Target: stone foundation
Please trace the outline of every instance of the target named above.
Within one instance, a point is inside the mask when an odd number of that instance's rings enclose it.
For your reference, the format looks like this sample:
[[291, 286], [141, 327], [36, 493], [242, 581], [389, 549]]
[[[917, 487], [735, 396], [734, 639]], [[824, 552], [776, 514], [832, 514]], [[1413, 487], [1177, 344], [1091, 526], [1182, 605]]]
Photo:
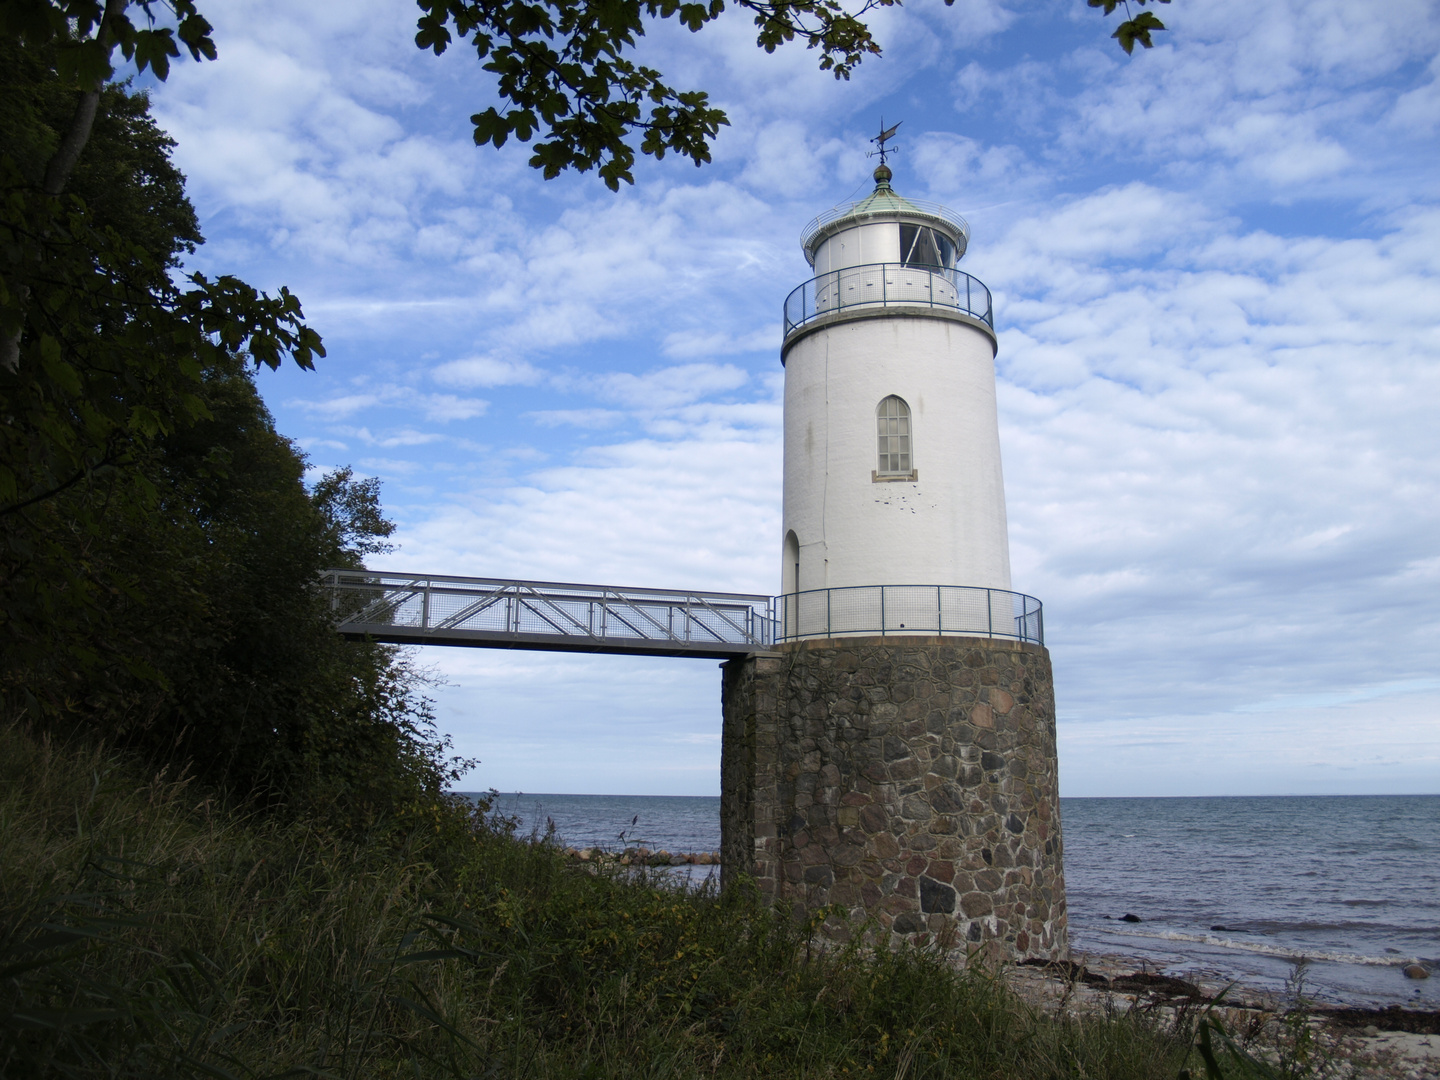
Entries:
[[840, 938], [869, 917], [877, 941], [932, 942], [1006, 958], [1065, 958], [1068, 953], [1052, 678], [1048, 652], [1039, 646], [983, 638], [879, 637], [808, 641], [723, 664], [722, 825], [722, 884], [749, 874], [767, 897], [790, 902], [797, 914], [831, 903], [848, 909], [849, 925], [838, 920], [828, 929]]

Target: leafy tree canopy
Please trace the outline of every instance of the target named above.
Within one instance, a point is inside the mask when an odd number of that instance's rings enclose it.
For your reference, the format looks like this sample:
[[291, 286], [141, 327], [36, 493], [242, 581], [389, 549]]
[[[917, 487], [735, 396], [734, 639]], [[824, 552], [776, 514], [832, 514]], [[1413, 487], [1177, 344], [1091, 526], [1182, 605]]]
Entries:
[[[416, 0], [421, 10], [416, 41], [419, 47], [443, 54], [456, 36], [471, 43], [486, 70], [496, 75], [502, 104], [471, 116], [476, 144], [503, 146], [511, 135], [526, 143], [538, 138], [530, 163], [551, 179], [566, 169], [595, 170], [612, 190], [632, 181], [636, 137], [641, 152], [661, 159], [670, 151], [690, 158], [697, 166], [710, 160], [710, 143], [728, 120], [701, 89], [680, 90], [669, 84], [662, 72], [637, 64], [629, 56], [650, 21], [676, 19], [694, 33], [723, 16], [728, 8], [725, 0]], [[882, 52], [864, 18], [871, 10], [899, 5], [900, 0], [864, 0], [853, 11], [838, 0], [730, 0], [731, 5], [749, 15], [757, 28], [756, 45], [768, 53], [796, 39], [819, 54], [819, 68], [847, 80], [864, 58]], [[1165, 29], [1151, 11], [1126, 20], [1114, 34], [1129, 55], [1137, 42], [1152, 48], [1151, 31]], [[1087, 0], [1109, 14], [1127, 0]]]
[[113, 83], [95, 89], [83, 144], [66, 169], [64, 195], [46, 191], [47, 179], [90, 93], [68, 81], [63, 42], [30, 45], [0, 35], [0, 308], [12, 327], [13, 365], [0, 365], [0, 668], [0, 719], [23, 715], [46, 724], [89, 727], [160, 762], [184, 763], [217, 787], [332, 814], [362, 825], [435, 807], [454, 772], [415, 679], [394, 649], [340, 640], [316, 582], [327, 566], [356, 566], [394, 530], [380, 511], [378, 484], [341, 469], [305, 490], [305, 458], [277, 431], [254, 386], [254, 368], [289, 356], [307, 366], [320, 347], [289, 293], [266, 298], [235, 279], [176, 278], [179, 260], [202, 241], [196, 217], [145, 96]]
[[[512, 137], [535, 145], [530, 163], [551, 179], [566, 170], [595, 171], [613, 191], [623, 182], [632, 183], [636, 150], [659, 159], [673, 152], [700, 164], [710, 161], [710, 146], [727, 118], [702, 89], [677, 89], [664, 73], [634, 61], [635, 45], [654, 21], [674, 19], [695, 33], [736, 8], [753, 19], [757, 46], [768, 52], [797, 39], [817, 52], [819, 68], [847, 80], [864, 58], [882, 52], [864, 17], [873, 10], [898, 5], [902, 0], [861, 0], [851, 7], [839, 0], [627, 0], [415, 0], [420, 10], [415, 40], [418, 47], [441, 55], [458, 39], [468, 42], [496, 81], [500, 103], [471, 116], [476, 144], [502, 146]], [[57, 72], [76, 87], [96, 87], [114, 75], [115, 53], [163, 81], [182, 49], [197, 60], [217, 55], [210, 27], [191, 0], [3, 0], [0, 4], [0, 32], [37, 44], [56, 43]], [[1109, 15], [1122, 5], [1127, 16], [1112, 35], [1129, 55], [1137, 43], [1152, 48], [1152, 33], [1166, 28], [1151, 10], [1132, 15], [1128, 0], [1086, 0]], [[1134, 0], [1139, 7], [1171, 0]]]

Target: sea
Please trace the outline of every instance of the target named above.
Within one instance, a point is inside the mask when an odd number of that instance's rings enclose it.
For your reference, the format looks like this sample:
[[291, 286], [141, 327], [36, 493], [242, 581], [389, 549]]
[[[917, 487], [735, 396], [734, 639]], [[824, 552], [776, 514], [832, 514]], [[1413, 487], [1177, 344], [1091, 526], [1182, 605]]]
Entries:
[[[1061, 804], [1071, 945], [1077, 953], [1123, 955], [1165, 974], [1237, 981], [1243, 987], [1335, 1004], [1440, 1009], [1440, 800], [1440, 796], [1297, 796], [1184, 798], [1065, 798]], [[683, 853], [719, 850], [719, 799], [700, 797], [504, 794], [495, 808], [519, 819], [521, 832], [542, 835], [549, 827], [567, 845], [618, 848], [634, 845]], [[1433, 973], [1428, 980], [1406, 979], [1401, 968], [1417, 961]], [[692, 879], [712, 868], [688, 867]]]

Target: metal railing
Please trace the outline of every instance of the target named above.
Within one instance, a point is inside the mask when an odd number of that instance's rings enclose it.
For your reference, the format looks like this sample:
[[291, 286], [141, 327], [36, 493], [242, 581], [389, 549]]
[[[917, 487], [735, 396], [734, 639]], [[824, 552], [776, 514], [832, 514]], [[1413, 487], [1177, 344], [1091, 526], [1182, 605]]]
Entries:
[[[859, 208], [868, 203], [875, 207], [874, 217], [880, 217], [890, 214], [912, 218], [918, 214], [937, 219], [951, 227], [968, 243], [970, 228], [963, 217], [939, 204], [923, 200], [904, 198], [902, 207], [898, 205], [892, 210], [872, 203], [873, 194], [865, 199], [838, 205], [818, 215], [805, 226], [801, 234], [801, 246], [808, 253], [811, 249], [810, 245], [820, 231], [827, 225], [850, 216]], [[897, 203], [901, 201], [899, 196], [895, 196]]]
[[773, 644], [772, 602], [769, 596], [426, 575], [393, 574], [364, 570], [329, 570], [323, 576], [341, 634], [400, 644], [441, 644], [728, 658], [767, 648]]
[[322, 577], [340, 634], [398, 644], [433, 644], [724, 658], [745, 655], [785, 641], [855, 635], [946, 635], [1000, 638], [1044, 645], [1043, 610], [1038, 599], [1012, 591], [980, 587], [897, 585], [823, 589], [777, 596], [631, 588], [447, 576], [396, 574], [365, 570], [329, 570]]
[[865, 634], [924, 634], [1001, 638], [1044, 645], [1043, 608], [1037, 598], [1006, 590], [977, 587], [901, 585], [823, 589], [782, 595], [774, 599], [775, 642]]
[[784, 335], [786, 340], [794, 330], [819, 317], [857, 307], [918, 306], [955, 310], [979, 319], [994, 330], [991, 293], [984, 284], [967, 273], [951, 268], [875, 262], [820, 274], [792, 291], [784, 303]]

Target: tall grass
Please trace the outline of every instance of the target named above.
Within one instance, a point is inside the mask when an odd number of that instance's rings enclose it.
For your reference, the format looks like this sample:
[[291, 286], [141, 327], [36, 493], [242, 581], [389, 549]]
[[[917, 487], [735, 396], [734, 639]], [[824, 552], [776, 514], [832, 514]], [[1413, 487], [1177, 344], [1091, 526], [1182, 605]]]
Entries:
[[835, 1077], [935, 1078], [1174, 1077], [1186, 1059], [1191, 1037], [1135, 1013], [1081, 1023], [1037, 1015], [983, 970], [958, 971], [941, 956], [910, 951], [875, 956], [814, 948], [811, 928], [776, 917], [746, 890], [678, 889], [662, 880], [582, 871], [547, 844], [518, 841], [503, 829], [475, 826], [356, 844], [320, 826], [223, 810], [184, 780], [146, 776], [105, 748], [61, 746], [11, 727], [0, 736], [0, 1075], [88, 1077]]

